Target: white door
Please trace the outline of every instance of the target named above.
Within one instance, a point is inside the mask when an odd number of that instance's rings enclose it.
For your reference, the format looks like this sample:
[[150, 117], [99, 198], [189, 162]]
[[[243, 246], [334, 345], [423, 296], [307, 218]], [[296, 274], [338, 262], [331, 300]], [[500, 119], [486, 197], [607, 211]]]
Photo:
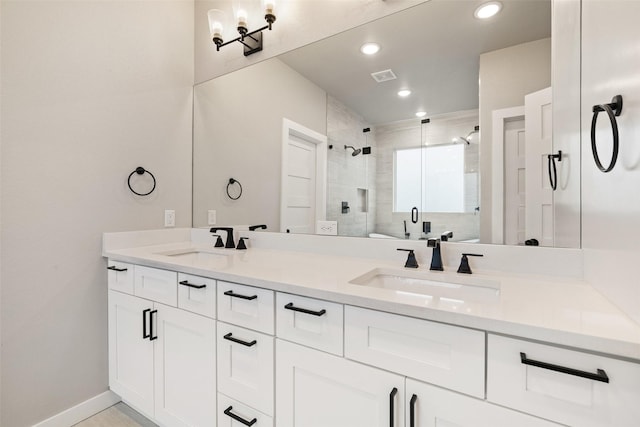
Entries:
[[215, 425], [216, 413], [216, 382], [215, 321], [189, 312], [156, 303], [157, 320], [154, 325], [154, 333], [159, 337], [155, 341], [155, 418], [161, 425], [187, 427], [201, 427]]
[[548, 164], [547, 155], [552, 154], [553, 147], [552, 140], [552, 92], [550, 87], [525, 96], [526, 161], [526, 239], [536, 238], [541, 246], [554, 246], [553, 193], [548, 176]]
[[407, 426], [414, 427], [551, 427], [560, 427], [560, 425], [543, 420], [508, 409], [490, 404], [485, 401], [473, 398], [413, 380], [409, 378], [406, 381], [406, 402]]
[[154, 416], [154, 361], [153, 357], [154, 343], [149, 339], [151, 335], [149, 317], [153, 307], [153, 302], [129, 295], [114, 291], [108, 291], [109, 339], [109, 383], [111, 390], [117, 394], [125, 401], [150, 418]]
[[404, 377], [363, 365], [332, 355], [276, 339], [276, 369], [278, 373], [276, 381], [276, 407], [278, 427], [390, 427], [390, 417], [393, 416], [393, 426], [400, 427], [404, 426]]
[[286, 184], [287, 192], [285, 196], [286, 202], [285, 221], [286, 231], [293, 233], [312, 233], [315, 229], [315, 201], [316, 179], [316, 145], [290, 134], [288, 146], [288, 162], [285, 166], [286, 170]]
[[504, 244], [511, 245], [521, 244], [526, 240], [525, 235], [525, 194], [526, 171], [525, 150], [526, 143], [525, 132], [525, 120], [517, 120], [511, 122], [505, 123], [504, 134], [504, 215]]
[[314, 233], [316, 228], [316, 222], [325, 219], [326, 191], [326, 136], [320, 134], [288, 120], [283, 118], [282, 174], [281, 193], [281, 218], [280, 231], [292, 233]]

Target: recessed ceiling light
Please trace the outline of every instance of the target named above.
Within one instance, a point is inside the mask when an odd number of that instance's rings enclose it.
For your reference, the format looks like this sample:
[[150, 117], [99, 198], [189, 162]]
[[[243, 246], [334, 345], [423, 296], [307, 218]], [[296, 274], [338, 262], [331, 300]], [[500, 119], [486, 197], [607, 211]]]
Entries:
[[421, 117], [422, 117], [426, 116], [426, 112], [422, 111], [419, 111], [418, 113], [417, 111], [415, 115], [420, 118]]
[[372, 55], [376, 53], [380, 50], [380, 46], [376, 43], [366, 43], [361, 46], [360, 50], [363, 54], [368, 55]]
[[485, 3], [481, 5], [474, 11], [474, 16], [479, 19], [487, 19], [495, 15], [501, 11], [502, 7], [502, 3], [498, 1], [490, 1], [492, 2]]
[[403, 89], [403, 90], [398, 91], [397, 95], [400, 97], [406, 97], [410, 95], [411, 93], [411, 91], [407, 89]]

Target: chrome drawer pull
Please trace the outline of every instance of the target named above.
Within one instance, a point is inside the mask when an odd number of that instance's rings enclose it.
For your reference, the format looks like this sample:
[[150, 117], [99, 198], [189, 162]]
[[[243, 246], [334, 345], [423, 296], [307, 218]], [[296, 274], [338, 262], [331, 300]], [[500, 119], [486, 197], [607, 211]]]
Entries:
[[231, 411], [234, 407], [230, 406], [222, 412], [224, 413], [224, 414], [237, 421], [247, 426], [251, 426], [257, 422], [257, 418], [253, 418], [250, 422], [237, 415], [232, 413]]
[[201, 289], [206, 288], [206, 284], [199, 285], [191, 284], [187, 280], [179, 282], [179, 284], [185, 286], [197, 289]]
[[258, 296], [256, 295], [248, 296], [234, 293], [232, 290], [230, 290], [224, 292], [224, 295], [237, 298], [248, 300], [253, 300], [258, 298]]
[[544, 362], [528, 359], [525, 353], [521, 352], [520, 355], [522, 364], [529, 365], [545, 369], [576, 376], [606, 383], [609, 383], [609, 378], [604, 370], [597, 369], [597, 373], [593, 373]]
[[302, 308], [296, 307], [291, 303], [289, 303], [284, 306], [285, 310], [286, 309], [311, 315], [317, 316], [321, 316], [325, 314], [327, 310], [323, 309], [319, 310], [321, 311], [314, 311]]
[[233, 333], [229, 333], [225, 335], [224, 334], [223, 338], [230, 341], [249, 347], [251, 347], [256, 344], [257, 344], [257, 340], [252, 340], [251, 342], [247, 342], [233, 337], [232, 334]]
[[115, 266], [110, 266], [106, 269], [118, 272], [122, 272], [127, 271], [127, 268], [118, 268]]

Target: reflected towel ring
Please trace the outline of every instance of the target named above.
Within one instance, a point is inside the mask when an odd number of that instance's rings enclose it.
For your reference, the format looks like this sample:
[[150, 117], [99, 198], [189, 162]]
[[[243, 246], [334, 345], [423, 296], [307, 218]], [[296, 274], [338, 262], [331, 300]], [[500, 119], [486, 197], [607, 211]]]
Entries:
[[[239, 181], [235, 180], [234, 178], [230, 178], [227, 185], [226, 190], [227, 196], [232, 200], [237, 200], [241, 197], [243, 190], [242, 186]], [[229, 187], [233, 184], [238, 184], [240, 191], [236, 198], [230, 195]]]
[[[593, 106], [593, 116], [591, 126], [591, 147], [595, 163], [599, 170], [605, 173], [610, 172], [614, 167], [617, 160], [619, 148], [619, 136], [617, 122], [615, 117], [620, 115], [622, 110], [623, 102], [621, 95], [617, 95], [612, 98], [612, 103]], [[611, 124], [613, 137], [613, 151], [610, 164], [605, 168], [601, 162], [597, 151], [596, 140], [596, 126], [599, 113], [603, 111], [606, 112], [609, 118]]]
[[[135, 194], [141, 196], [146, 196], [150, 194], [155, 190], [156, 186], [156, 181], [155, 177], [150, 171], [146, 170], [142, 167], [138, 167], [129, 175], [128, 180], [128, 186], [131, 191]], [[136, 173], [139, 175], [143, 175], [145, 172], [149, 174], [153, 180], [153, 186], [149, 192], [145, 193], [139, 193], [134, 190], [131, 185], [131, 177]]]
[[556, 191], [558, 182], [556, 164], [555, 160], [557, 159], [560, 163], [562, 160], [562, 152], [560, 149], [557, 154], [551, 154], [547, 155], [548, 159], [548, 173], [550, 185], [553, 191]]

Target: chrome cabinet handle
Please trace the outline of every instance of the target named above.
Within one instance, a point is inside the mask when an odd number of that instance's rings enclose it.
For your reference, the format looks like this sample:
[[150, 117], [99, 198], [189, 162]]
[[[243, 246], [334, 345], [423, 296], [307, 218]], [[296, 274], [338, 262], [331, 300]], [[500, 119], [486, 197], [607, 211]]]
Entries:
[[548, 363], [527, 358], [526, 354], [524, 352], [520, 352], [521, 362], [523, 364], [537, 367], [579, 377], [585, 378], [600, 382], [609, 383], [609, 379], [605, 371], [601, 369], [597, 369], [597, 373], [593, 373], [579, 370], [563, 366]]
[[[593, 116], [591, 126], [591, 147], [594, 160], [599, 170], [605, 173], [610, 172], [614, 167], [617, 160], [619, 149], [619, 135], [616, 117], [621, 115], [623, 103], [622, 95], [615, 95], [610, 104], [602, 104], [593, 106]], [[596, 144], [596, 126], [599, 113], [603, 111], [607, 113], [611, 124], [613, 137], [613, 148], [612, 157], [609, 165], [605, 168], [602, 164], [599, 157]]]

